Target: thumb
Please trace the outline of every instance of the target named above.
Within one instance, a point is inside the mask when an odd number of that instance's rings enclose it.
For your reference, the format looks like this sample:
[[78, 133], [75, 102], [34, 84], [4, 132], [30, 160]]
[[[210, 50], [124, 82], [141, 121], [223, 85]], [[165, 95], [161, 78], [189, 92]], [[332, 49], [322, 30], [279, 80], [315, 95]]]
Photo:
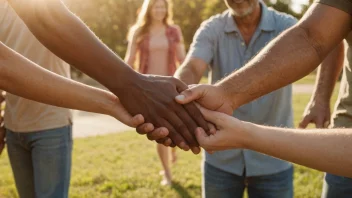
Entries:
[[208, 136], [204, 130], [202, 128], [198, 127], [195, 132], [195, 135], [197, 140], [201, 147], [205, 145], [204, 144], [206, 140], [207, 137], [208, 139]]
[[219, 128], [222, 128], [226, 123], [227, 117], [229, 117], [228, 115], [218, 112], [209, 110], [205, 108], [200, 106], [201, 113], [202, 113], [205, 119], [206, 120], [216, 125], [218, 129]]
[[194, 87], [188, 89], [181, 92], [180, 95], [176, 96], [176, 101], [181, 104], [186, 104], [198, 99], [202, 98], [204, 95], [205, 88], [203, 86], [199, 85], [195, 86], [192, 86]]

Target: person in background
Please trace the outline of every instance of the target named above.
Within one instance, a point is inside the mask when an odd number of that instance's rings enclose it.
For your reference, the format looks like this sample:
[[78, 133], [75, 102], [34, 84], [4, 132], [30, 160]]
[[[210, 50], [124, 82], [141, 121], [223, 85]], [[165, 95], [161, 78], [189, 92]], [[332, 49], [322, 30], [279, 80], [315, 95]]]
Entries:
[[[136, 22], [129, 31], [128, 37], [129, 43], [125, 59], [126, 63], [138, 71], [143, 74], [149, 74], [165, 76], [173, 76], [178, 64], [182, 63], [185, 58], [185, 48], [183, 42], [183, 37], [180, 28], [172, 22], [172, 5], [170, 0], [145, 0]], [[161, 183], [163, 185], [171, 185], [172, 180], [172, 176], [169, 165], [169, 150], [170, 149], [159, 143], [156, 148], [164, 170], [162, 172], [164, 178]], [[172, 162], [176, 162], [176, 150], [171, 148], [172, 158]], [[138, 67], [134, 67], [136, 62], [138, 62]]]

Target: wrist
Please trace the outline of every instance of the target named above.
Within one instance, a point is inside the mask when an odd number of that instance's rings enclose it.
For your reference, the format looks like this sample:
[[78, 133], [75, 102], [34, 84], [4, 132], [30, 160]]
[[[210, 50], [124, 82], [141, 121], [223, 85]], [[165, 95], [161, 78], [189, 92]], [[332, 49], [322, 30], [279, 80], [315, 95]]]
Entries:
[[312, 106], [325, 107], [330, 108], [330, 98], [328, 97], [323, 97], [316, 94], [311, 98], [310, 103], [309, 101], [311, 108]]
[[117, 108], [116, 102], [118, 102], [119, 98], [112, 93], [107, 91], [104, 91], [100, 100], [98, 101], [100, 109], [98, 112], [102, 114], [109, 115], [113, 117], [115, 117], [116, 112], [117, 112], [116, 108]]
[[312, 99], [311, 102], [316, 103], [314, 104], [325, 105], [330, 106], [330, 97], [326, 96], [319, 96], [315, 95]]
[[259, 126], [255, 124], [249, 122], [241, 121], [243, 124], [243, 134], [241, 140], [242, 148], [247, 149], [253, 148], [252, 147], [255, 142], [255, 138], [258, 134], [259, 128]]
[[214, 85], [215, 87], [218, 91], [222, 97], [225, 102], [225, 103], [229, 104], [229, 105], [232, 109], [232, 111], [236, 110], [240, 105], [239, 101], [240, 97], [235, 96], [231, 94], [227, 85], [225, 84], [219, 83], [221, 84], [216, 84]]
[[114, 79], [111, 84], [107, 88], [113, 92], [116, 96], [120, 97], [128, 91], [129, 87], [134, 86], [140, 84], [142, 84], [144, 77], [145, 79], [144, 75], [141, 74], [132, 70], [131, 68], [127, 68], [124, 71], [119, 73], [118, 76], [115, 76]]

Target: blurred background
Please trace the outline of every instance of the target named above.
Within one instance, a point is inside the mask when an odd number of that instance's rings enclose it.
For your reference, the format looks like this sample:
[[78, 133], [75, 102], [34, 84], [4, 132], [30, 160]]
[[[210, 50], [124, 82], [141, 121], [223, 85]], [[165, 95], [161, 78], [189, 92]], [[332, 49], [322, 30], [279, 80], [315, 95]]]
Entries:
[[[102, 41], [121, 57], [125, 56], [127, 45], [127, 41], [126, 37], [128, 30], [133, 24], [135, 22], [138, 10], [144, 0], [67, 0], [68, 7], [88, 25]], [[174, 22], [180, 26], [184, 37], [186, 48], [187, 50], [191, 43], [194, 34], [198, 28], [201, 22], [213, 15], [223, 12], [226, 8], [223, 0], [173, 0]], [[270, 6], [279, 11], [287, 13], [299, 18], [300, 18], [314, 0], [264, 0], [265, 3]], [[73, 68], [73, 77], [82, 76], [81, 73]]]

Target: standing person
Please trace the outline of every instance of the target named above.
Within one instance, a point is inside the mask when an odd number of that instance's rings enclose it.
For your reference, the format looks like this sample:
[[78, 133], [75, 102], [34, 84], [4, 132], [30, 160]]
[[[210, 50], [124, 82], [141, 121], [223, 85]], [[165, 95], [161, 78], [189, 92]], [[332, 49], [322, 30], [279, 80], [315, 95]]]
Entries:
[[[296, 23], [296, 19], [286, 14], [281, 13], [269, 8], [263, 3], [257, 0], [251, 0], [239, 2], [228, 0], [224, 0], [228, 10], [220, 14], [214, 16], [202, 23], [195, 36], [186, 60], [174, 75], [187, 84], [197, 84], [210, 64], [209, 74], [210, 78], [209, 83], [213, 84], [220, 80], [233, 71], [241, 68], [271, 40], [282, 32]], [[211, 155], [206, 152], [203, 167], [203, 197], [211, 198], [216, 197], [233, 197], [242, 198], [244, 191], [247, 187], [249, 197], [270, 197], [293, 198], [293, 167], [290, 163], [246, 149], [235, 149], [226, 151], [217, 152]], [[260, 124], [293, 128], [292, 95], [292, 87], [289, 85], [237, 109], [233, 112], [233, 116], [239, 119]]]
[[[183, 37], [180, 28], [172, 22], [172, 5], [170, 0], [145, 0], [136, 22], [130, 30], [128, 37], [129, 43], [125, 59], [126, 63], [135, 68], [135, 63], [138, 62], [138, 72], [145, 74], [149, 74], [165, 76], [173, 76], [178, 64], [182, 63], [185, 57], [185, 48], [183, 42]], [[169, 153], [170, 149], [159, 143], [156, 148], [164, 170], [162, 172], [164, 178], [161, 182], [162, 185], [171, 185], [172, 180], [172, 176], [169, 164]], [[172, 162], [176, 162], [176, 150], [171, 148], [172, 158]]]

